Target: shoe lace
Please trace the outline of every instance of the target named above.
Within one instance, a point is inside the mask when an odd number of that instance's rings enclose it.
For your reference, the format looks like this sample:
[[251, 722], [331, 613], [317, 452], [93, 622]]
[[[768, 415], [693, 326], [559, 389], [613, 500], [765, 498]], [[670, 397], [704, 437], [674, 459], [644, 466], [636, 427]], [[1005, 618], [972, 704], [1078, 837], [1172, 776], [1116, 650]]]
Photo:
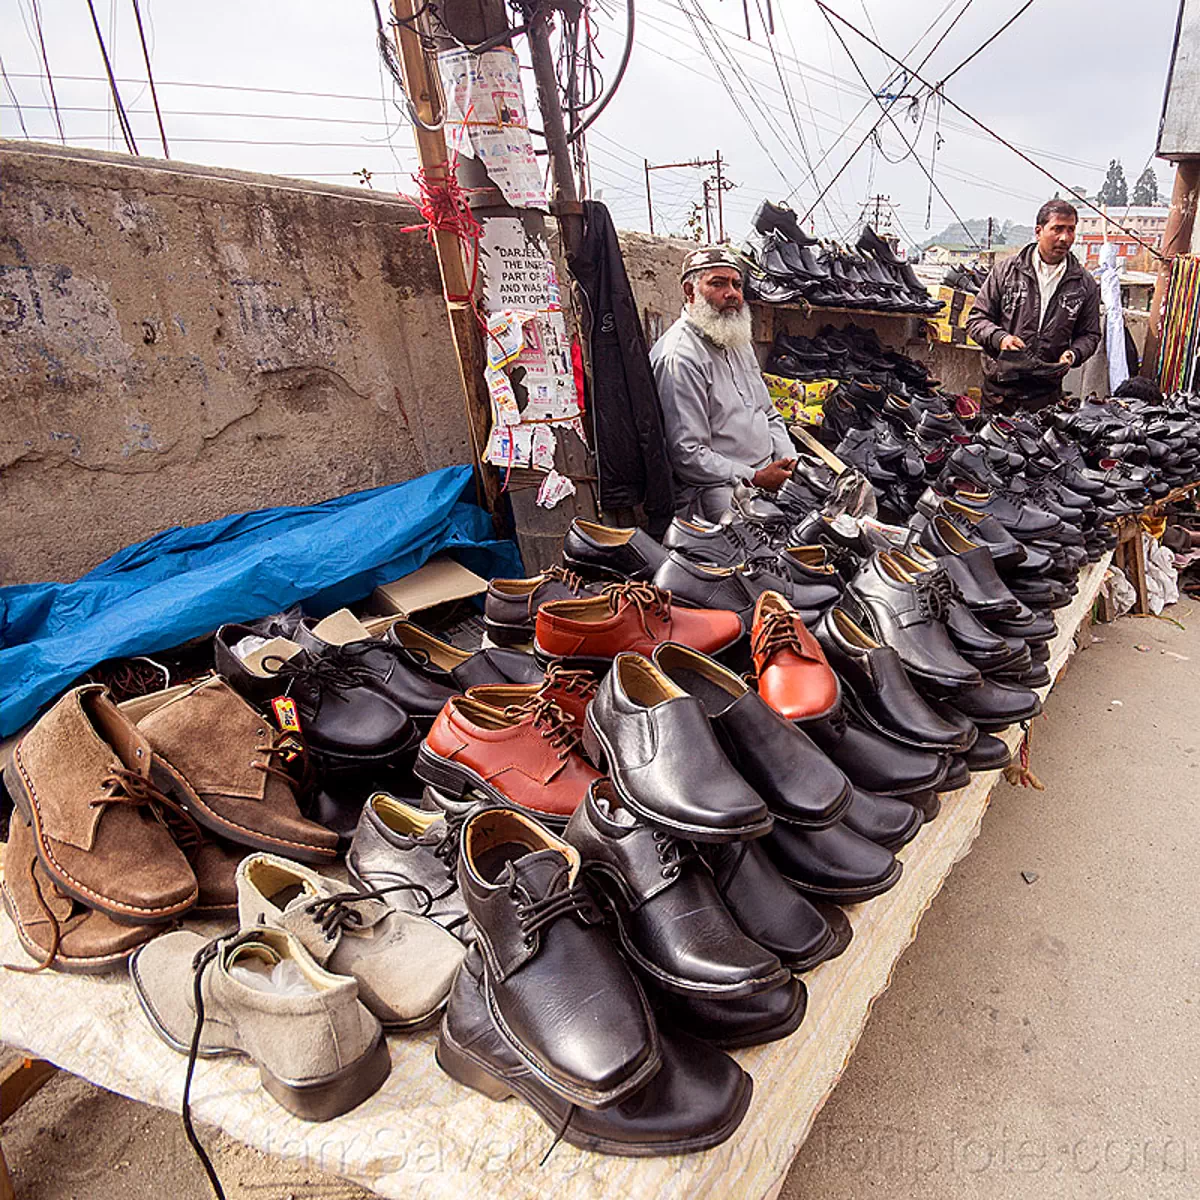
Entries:
[[956, 598], [952, 592], [957, 590], [949, 579], [940, 570], [918, 574], [915, 579], [915, 586], [919, 613], [924, 618], [939, 622], [948, 620], [952, 600]]
[[174, 837], [182, 840], [184, 849], [200, 844], [203, 837], [200, 828], [191, 815], [177, 800], [156, 788], [149, 779], [135, 771], [122, 767], [115, 767], [101, 780], [101, 787], [109, 789], [108, 794], [89, 801], [89, 807], [95, 808], [109, 805], [146, 806], [168, 827]]
[[766, 660], [784, 650], [790, 650], [803, 657], [809, 657], [796, 627], [796, 618], [794, 614], [786, 611], [776, 611], [764, 615], [752, 640], [752, 654], [755, 659], [760, 657]]
[[561, 765], [550, 775], [551, 780], [561, 771], [581, 740], [581, 735], [570, 718], [552, 699], [536, 694], [521, 705], [510, 705], [504, 711], [505, 715], [516, 722], [528, 721], [550, 744], [556, 751]]
[[262, 661], [263, 668], [286, 683], [289, 694], [294, 682], [321, 695], [327, 690], [340, 691], [370, 683], [378, 677], [361, 661], [341, 647], [336, 647], [319, 655], [301, 654], [287, 660], [273, 654]]
[[[62, 932], [58, 920], [45, 897], [36, 869], [37, 861], [35, 857], [29, 864], [28, 872], [38, 906], [49, 925], [51, 934], [50, 945], [43, 957], [37, 964], [31, 966], [3, 963], [5, 969], [18, 973], [35, 974], [47, 969], [56, 961], [61, 944]], [[64, 899], [69, 899], [52, 880], [51, 885], [55, 894]]]
[[671, 604], [671, 594], [651, 584], [631, 581], [606, 585], [602, 590], [602, 594], [606, 599], [612, 612], [615, 616], [623, 603], [636, 607], [643, 632], [650, 638], [655, 637], [648, 626], [648, 617], [652, 613], [664, 622], [670, 620]]
[[[255, 752], [264, 755], [266, 761], [253, 761], [250, 765], [255, 769], [282, 780], [297, 793], [304, 795], [310, 791], [316, 782], [316, 775], [304, 739], [292, 731], [282, 730], [274, 734], [270, 744], [255, 746]], [[298, 775], [287, 765], [295, 760], [287, 757], [298, 752], [300, 768]], [[266, 736], [267, 732], [264, 728], [259, 735]]]
[[560, 582], [577, 595], [584, 590], [585, 584], [583, 578], [578, 574], [560, 565], [551, 565], [541, 572], [544, 580]]
[[562, 663], [556, 661], [550, 665], [545, 674], [545, 681], [540, 690], [546, 692], [553, 690], [589, 697], [595, 693], [598, 687], [598, 679], [592, 671], [585, 669], [574, 669], [565, 667]]
[[[535, 934], [540, 930], [566, 916], [578, 916], [587, 924], [594, 923], [597, 918], [594, 902], [581, 879], [571, 886], [558, 886], [558, 881], [565, 878], [567, 871], [565, 867], [545, 895], [539, 899], [516, 903], [514, 912], [520, 924], [523, 940], [527, 947], [531, 946]], [[508, 865], [508, 890], [511, 897], [517, 901], [518, 878], [511, 861]]]
[[652, 834], [660, 864], [662, 877], [666, 879], [674, 879], [678, 877], [686, 863], [699, 858], [695, 848], [663, 831], [655, 830]]
[[422, 884], [402, 882], [367, 892], [351, 891], [338, 892], [321, 898], [310, 905], [307, 911], [317, 924], [328, 941], [333, 941], [343, 930], [351, 927], [360, 928], [363, 922], [362, 912], [357, 906], [367, 901], [378, 900], [393, 892], [404, 890], [419, 894], [422, 898], [422, 906], [418, 915], [427, 916], [434, 902], [434, 895]]
[[193, 1003], [195, 1019], [188, 1055], [188, 1059], [181, 1105], [181, 1116], [186, 1138], [204, 1169], [217, 1200], [226, 1200], [224, 1191], [211, 1160], [201, 1144], [192, 1123], [190, 1107], [190, 1094], [205, 1017], [203, 990], [203, 977], [205, 968], [213, 961], [221, 949], [224, 938], [215, 938], [201, 948], [193, 958]]

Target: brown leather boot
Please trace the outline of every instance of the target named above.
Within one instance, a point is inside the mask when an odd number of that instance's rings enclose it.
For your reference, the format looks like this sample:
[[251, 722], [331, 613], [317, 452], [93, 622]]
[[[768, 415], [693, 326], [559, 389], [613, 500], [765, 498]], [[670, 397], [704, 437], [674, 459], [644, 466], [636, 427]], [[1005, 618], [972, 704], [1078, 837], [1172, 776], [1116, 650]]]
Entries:
[[47, 967], [74, 973], [100, 973], [122, 963], [141, 945], [163, 931], [162, 924], [133, 925], [117, 922], [105, 913], [87, 907], [62, 892], [49, 877], [36, 852], [32, 829], [19, 815], [14, 813], [5, 855], [5, 877], [0, 887], [4, 907], [14, 924], [21, 946], [39, 965], [22, 966], [8, 963], [13, 970], [34, 971]]
[[50, 879], [63, 893], [122, 922], [138, 924], [170, 921], [194, 905], [198, 891], [195, 875], [164, 822], [164, 812], [179, 815], [179, 805], [156, 789], [151, 780], [151, 749], [146, 740], [99, 685], [89, 685], [69, 691], [18, 743], [6, 773], [9, 793], [26, 821], [31, 822], [36, 852]]
[[238, 845], [276, 853], [306, 862], [329, 862], [337, 856], [337, 834], [302, 816], [296, 803], [294, 780], [286, 769], [287, 741], [222, 679], [216, 675], [180, 693], [175, 688], [161, 694], [161, 704], [152, 696], [141, 698], [130, 711], [136, 714], [138, 731], [149, 741], [165, 788], [177, 794], [186, 810], [205, 830]]

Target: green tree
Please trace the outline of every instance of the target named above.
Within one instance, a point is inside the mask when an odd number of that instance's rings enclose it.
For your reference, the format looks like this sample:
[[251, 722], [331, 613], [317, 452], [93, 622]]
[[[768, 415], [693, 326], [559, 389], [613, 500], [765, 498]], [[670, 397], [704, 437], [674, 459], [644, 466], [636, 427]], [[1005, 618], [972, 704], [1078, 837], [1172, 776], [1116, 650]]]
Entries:
[[1158, 181], [1152, 166], [1148, 165], [1136, 181], [1134, 185], [1132, 202], [1134, 205], [1147, 206], [1155, 205], [1159, 202]]
[[1109, 165], [1105, 181], [1098, 194], [1099, 203], [1113, 206], [1122, 206], [1129, 203], [1128, 194], [1128, 188], [1121, 163], [1116, 159], [1112, 159]]

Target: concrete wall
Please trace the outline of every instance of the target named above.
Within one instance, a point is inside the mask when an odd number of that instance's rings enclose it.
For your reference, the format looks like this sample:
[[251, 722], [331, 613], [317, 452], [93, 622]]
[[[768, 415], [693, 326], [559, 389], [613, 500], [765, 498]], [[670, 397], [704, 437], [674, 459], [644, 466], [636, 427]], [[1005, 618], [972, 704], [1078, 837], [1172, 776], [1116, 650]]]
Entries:
[[302, 503], [406, 478], [468, 458], [461, 396], [433, 253], [421, 234], [402, 231], [420, 220], [409, 205], [346, 189], [9, 142], [0, 151], [0, 583], [73, 578], [122, 546], [165, 528], [273, 504]]

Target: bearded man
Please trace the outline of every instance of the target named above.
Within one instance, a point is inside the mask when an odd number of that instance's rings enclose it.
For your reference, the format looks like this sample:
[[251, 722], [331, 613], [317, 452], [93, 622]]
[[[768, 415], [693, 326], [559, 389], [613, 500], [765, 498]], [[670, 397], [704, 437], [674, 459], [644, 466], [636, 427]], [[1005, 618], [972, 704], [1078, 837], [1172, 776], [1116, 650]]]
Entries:
[[742, 262], [728, 246], [718, 245], [697, 249], [685, 258], [680, 277], [685, 302], [681, 315], [649, 352], [664, 418], [667, 449], [676, 481], [678, 513], [718, 521], [728, 511], [735, 486], [741, 481], [775, 492], [790, 475], [796, 460], [790, 456], [793, 446], [782, 418], [773, 406], [752, 346], [750, 309], [744, 301]]

